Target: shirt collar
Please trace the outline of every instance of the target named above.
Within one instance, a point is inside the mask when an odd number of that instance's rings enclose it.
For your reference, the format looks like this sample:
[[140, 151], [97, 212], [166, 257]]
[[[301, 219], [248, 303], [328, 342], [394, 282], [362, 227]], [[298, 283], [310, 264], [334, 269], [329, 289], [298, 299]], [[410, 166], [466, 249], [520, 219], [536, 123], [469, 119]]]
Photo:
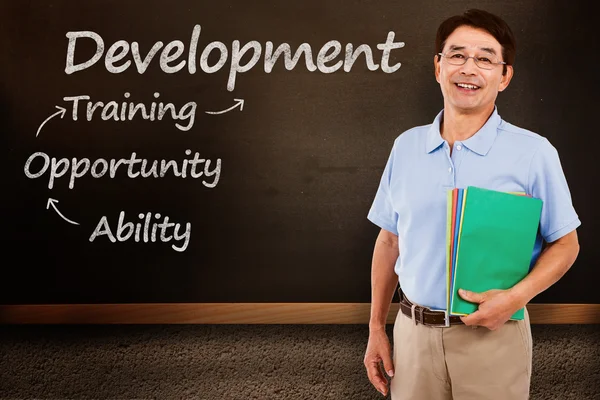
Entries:
[[443, 144], [444, 140], [441, 135], [439, 127], [440, 127], [440, 123], [443, 114], [443, 110], [438, 113], [429, 129], [427, 133], [426, 149], [427, 153], [431, 153]]
[[[497, 111], [497, 107], [494, 107], [494, 111], [483, 126], [472, 136], [461, 143], [470, 150], [480, 155], [485, 156], [490, 150], [497, 135], [497, 129], [501, 122], [501, 118]], [[427, 134], [426, 149], [427, 153], [431, 153], [443, 144], [444, 142], [439, 129], [443, 114], [443, 110], [438, 113], [429, 129]]]

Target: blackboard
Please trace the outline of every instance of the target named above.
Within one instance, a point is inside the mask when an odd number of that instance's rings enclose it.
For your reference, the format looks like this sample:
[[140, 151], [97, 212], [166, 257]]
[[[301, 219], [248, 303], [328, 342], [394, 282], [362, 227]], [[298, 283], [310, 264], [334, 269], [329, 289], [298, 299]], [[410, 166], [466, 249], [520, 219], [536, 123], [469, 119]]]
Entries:
[[[499, 14], [511, 25], [518, 40], [514, 79], [497, 101], [499, 114], [507, 121], [546, 136], [558, 150], [582, 224], [578, 231], [582, 250], [574, 266], [558, 283], [534, 299], [535, 303], [600, 303], [593, 274], [600, 254], [595, 224], [599, 217], [592, 191], [599, 178], [594, 152], [600, 142], [595, 127], [599, 105], [599, 52], [594, 15], [581, 3], [570, 1], [312, 1], [127, 1], [48, 2], [1, 2], [0, 23], [2, 58], [0, 70], [0, 127], [2, 134], [2, 286], [0, 304], [275, 302], [322, 302], [361, 303], [370, 302], [370, 264], [377, 228], [365, 219], [393, 141], [405, 129], [430, 123], [442, 107], [441, 93], [433, 75], [434, 36], [440, 21], [474, 6]], [[128, 177], [127, 164], [121, 164], [111, 178], [110, 161], [137, 159], [174, 161], [180, 169], [186, 160], [187, 177], [177, 177], [171, 168], [163, 177]], [[287, 42], [293, 54], [303, 44], [312, 50], [313, 72], [303, 57], [289, 70], [281, 58], [265, 72], [265, 54], [269, 41], [274, 49]], [[326, 69], [345, 59], [346, 45], [368, 45], [377, 68], [371, 71], [363, 53], [346, 72], [343, 66], [331, 73]], [[112, 243], [106, 234], [90, 238], [104, 218], [115, 236], [120, 218], [133, 225], [129, 239]], [[156, 106], [154, 121], [142, 118], [140, 112], [129, 120], [128, 102]], [[342, 50], [338, 56], [317, 66], [317, 55], [331, 41], [338, 41]], [[233, 83], [231, 73], [236, 40], [239, 54], [247, 46], [260, 46], [261, 54], [251, 69], [253, 47], [236, 59], [239, 67]], [[93, 57], [100, 46], [99, 37], [104, 45], [101, 59], [84, 69], [75, 68]], [[160, 103], [172, 103], [177, 112], [158, 118]], [[87, 104], [101, 102], [107, 107], [99, 106], [88, 121]], [[166, 240], [176, 230], [164, 221], [180, 224], [179, 239]], [[159, 49], [146, 66], [143, 61], [153, 45]], [[73, 117], [74, 96], [89, 96], [78, 101], [77, 121]], [[66, 164], [69, 170], [50, 182], [53, 165], [58, 174]], [[390, 44], [387, 61], [376, 45]], [[139, 227], [149, 218], [148, 238]], [[88, 159], [91, 169], [70, 181], [70, 176], [84, 171]], [[73, 57], [69, 71], [69, 43], [73, 40]], [[92, 165], [99, 176], [105, 165], [109, 170], [101, 177], [92, 176]], [[201, 58], [208, 45], [212, 50], [201, 66]], [[132, 54], [135, 42], [140, 54], [137, 63]], [[129, 228], [122, 228], [121, 238], [127, 237]], [[128, 54], [118, 60], [124, 45]], [[189, 55], [195, 39], [196, 54]], [[226, 48], [226, 61], [218, 66]]]

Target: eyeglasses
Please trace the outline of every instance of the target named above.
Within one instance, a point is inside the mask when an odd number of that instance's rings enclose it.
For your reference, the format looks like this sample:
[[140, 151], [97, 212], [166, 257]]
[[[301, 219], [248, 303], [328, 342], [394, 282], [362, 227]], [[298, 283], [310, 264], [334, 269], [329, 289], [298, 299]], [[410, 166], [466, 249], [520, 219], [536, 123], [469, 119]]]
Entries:
[[468, 56], [464, 53], [459, 51], [453, 51], [445, 54], [439, 52], [438, 55], [444, 57], [449, 64], [454, 65], [464, 65], [469, 58], [473, 58], [474, 61], [477, 66], [482, 69], [489, 70], [493, 69], [496, 65], [504, 65], [507, 63], [502, 61], [498, 61], [496, 57], [492, 55], [484, 55]]

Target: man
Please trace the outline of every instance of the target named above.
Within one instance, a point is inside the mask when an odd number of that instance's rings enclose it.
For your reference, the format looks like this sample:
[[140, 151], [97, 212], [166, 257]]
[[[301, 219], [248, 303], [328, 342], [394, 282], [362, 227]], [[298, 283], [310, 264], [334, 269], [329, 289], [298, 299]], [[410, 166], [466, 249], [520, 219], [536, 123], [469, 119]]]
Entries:
[[[372, 263], [372, 298], [369, 339], [364, 360], [369, 379], [378, 391], [387, 396], [389, 375], [391, 399], [443, 400], [528, 399], [532, 357], [532, 341], [528, 313], [521, 321], [509, 320], [514, 313], [561, 278], [574, 262], [579, 250], [576, 228], [580, 225], [555, 148], [544, 137], [502, 121], [495, 106], [496, 95], [508, 87], [512, 77], [515, 54], [514, 36], [507, 24], [497, 16], [481, 10], [470, 10], [462, 15], [449, 18], [438, 27], [434, 60], [435, 76], [444, 98], [444, 107], [431, 124], [406, 131], [395, 140], [368, 218], [381, 228], [375, 245]], [[446, 295], [446, 194], [448, 189], [475, 186], [507, 192], [524, 192], [543, 201], [541, 219], [532, 261], [533, 267], [527, 277], [508, 290], [491, 290], [483, 293], [461, 292], [461, 297], [478, 305], [478, 311], [463, 317], [451, 317], [447, 323], [444, 312]], [[392, 297], [398, 282], [401, 288], [401, 309], [395, 321], [393, 337], [393, 355], [384, 327]], [[541, 252], [543, 241], [548, 244]]]

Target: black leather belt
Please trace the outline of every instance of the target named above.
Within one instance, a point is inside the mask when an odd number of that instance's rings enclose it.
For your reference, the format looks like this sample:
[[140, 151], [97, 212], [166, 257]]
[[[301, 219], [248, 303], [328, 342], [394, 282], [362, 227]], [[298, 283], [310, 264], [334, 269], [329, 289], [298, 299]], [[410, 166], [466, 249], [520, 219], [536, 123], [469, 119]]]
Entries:
[[414, 320], [416, 324], [420, 323], [427, 326], [443, 327], [453, 325], [463, 324], [463, 323], [459, 316], [448, 316], [448, 322], [446, 322], [446, 313], [442, 311], [434, 311], [428, 308], [416, 305], [408, 300], [400, 288], [398, 290], [400, 298], [400, 309], [403, 314]]

